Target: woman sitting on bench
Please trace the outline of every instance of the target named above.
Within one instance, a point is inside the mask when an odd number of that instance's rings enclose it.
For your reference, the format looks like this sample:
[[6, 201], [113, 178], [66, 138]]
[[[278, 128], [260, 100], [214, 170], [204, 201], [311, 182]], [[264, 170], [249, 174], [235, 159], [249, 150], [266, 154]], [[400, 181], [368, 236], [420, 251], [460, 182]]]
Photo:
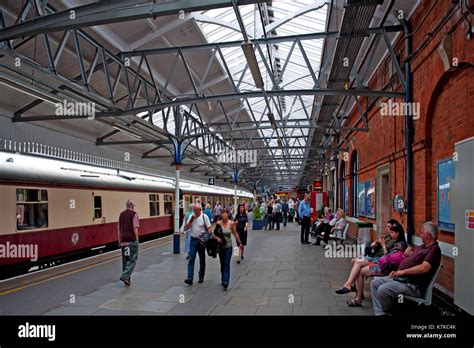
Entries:
[[[352, 307], [357, 307], [361, 306], [363, 297], [364, 277], [379, 276], [385, 275], [382, 271], [379, 263], [380, 257], [367, 257], [367, 256], [362, 259], [352, 259], [352, 270], [347, 280], [342, 287], [336, 290], [336, 294], [345, 294], [355, 290], [357, 291], [356, 298], [347, 302], [348, 305]], [[388, 221], [386, 228], [389, 234], [383, 238], [381, 237], [379, 241], [373, 243], [373, 247], [376, 248], [379, 244], [383, 252], [382, 257], [399, 251], [403, 252], [407, 247], [404, 230], [402, 225], [396, 220], [392, 219]], [[354, 289], [353, 284], [356, 283], [356, 288]]]
[[315, 244], [313, 245], [320, 245], [321, 240], [324, 240], [325, 244], [328, 244], [330, 234], [335, 234], [339, 232], [342, 235], [346, 225], [345, 213], [341, 208], [337, 209], [336, 215], [333, 220], [329, 223], [319, 235], [317, 235]]
[[335, 216], [331, 213], [331, 209], [329, 207], [325, 207], [324, 210], [324, 215], [320, 217], [317, 221], [318, 222], [317, 226], [314, 231], [314, 235], [317, 235], [324, 231], [334, 217]]

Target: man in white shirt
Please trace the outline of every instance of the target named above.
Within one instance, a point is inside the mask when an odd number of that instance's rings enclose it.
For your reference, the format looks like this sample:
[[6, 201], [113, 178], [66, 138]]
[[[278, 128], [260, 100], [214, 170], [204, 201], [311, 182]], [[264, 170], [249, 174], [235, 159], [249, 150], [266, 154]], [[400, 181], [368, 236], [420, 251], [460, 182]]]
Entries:
[[200, 266], [199, 271], [199, 283], [203, 283], [204, 279], [206, 263], [205, 262], [205, 246], [201, 245], [200, 238], [206, 233], [211, 233], [211, 224], [207, 215], [202, 213], [202, 209], [201, 204], [197, 203], [194, 206], [194, 214], [190, 216], [188, 221], [185, 225], [184, 229], [191, 229], [191, 239], [188, 266], [188, 276], [184, 283], [191, 285], [193, 284], [194, 266], [197, 252], [199, 255]]

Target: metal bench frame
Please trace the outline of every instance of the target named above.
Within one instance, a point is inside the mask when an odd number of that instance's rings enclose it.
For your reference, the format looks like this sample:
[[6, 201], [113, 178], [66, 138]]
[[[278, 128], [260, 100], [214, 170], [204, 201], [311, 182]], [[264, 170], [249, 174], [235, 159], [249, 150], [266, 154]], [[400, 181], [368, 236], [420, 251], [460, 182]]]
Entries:
[[435, 282], [443, 266], [442, 267], [441, 263], [433, 275], [431, 280], [426, 289], [423, 297], [419, 298], [409, 296], [405, 295], [402, 297], [405, 299], [418, 303], [418, 305], [422, 305], [422, 304], [427, 306], [431, 305], [432, 301], [432, 294]]
[[343, 243], [346, 239], [349, 226], [349, 223], [346, 223], [345, 227], [342, 233], [342, 236], [340, 236], [336, 234], [331, 234], [329, 235], [329, 239], [337, 240], [336, 241], [336, 245], [338, 240], [339, 241], [340, 241], [342, 245]]

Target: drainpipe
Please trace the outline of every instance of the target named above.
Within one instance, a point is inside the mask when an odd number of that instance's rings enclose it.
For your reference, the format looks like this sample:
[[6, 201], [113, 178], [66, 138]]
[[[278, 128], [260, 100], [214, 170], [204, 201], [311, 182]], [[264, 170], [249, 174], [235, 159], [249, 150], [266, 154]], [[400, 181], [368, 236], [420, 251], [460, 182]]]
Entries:
[[[406, 207], [407, 221], [407, 241], [411, 246], [413, 243], [414, 228], [413, 223], [413, 175], [414, 171], [413, 156], [413, 137], [414, 133], [413, 124], [413, 116], [410, 112], [405, 118], [406, 132], [406, 175], [407, 179], [406, 186], [406, 190], [407, 194], [406, 199], [407, 203]], [[410, 63], [412, 52], [412, 35], [410, 26], [407, 20], [403, 19], [399, 21], [404, 30], [406, 55], [405, 64], [405, 75], [406, 85], [405, 102], [411, 104], [413, 101], [412, 80]], [[411, 108], [407, 108], [408, 111]]]

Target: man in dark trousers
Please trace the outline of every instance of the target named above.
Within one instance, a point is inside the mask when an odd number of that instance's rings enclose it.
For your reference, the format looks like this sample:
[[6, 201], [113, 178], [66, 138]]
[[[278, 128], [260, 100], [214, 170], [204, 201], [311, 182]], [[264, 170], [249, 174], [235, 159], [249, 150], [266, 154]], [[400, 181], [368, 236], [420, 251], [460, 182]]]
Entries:
[[281, 203], [282, 207], [283, 221], [283, 226], [285, 226], [286, 227], [288, 219], [289, 211], [289, 205], [286, 198], [285, 198], [282, 204]]
[[138, 254], [138, 236], [139, 220], [138, 215], [134, 210], [135, 205], [133, 201], [129, 199], [126, 203], [126, 209], [120, 214], [118, 226], [118, 243], [122, 250], [122, 274], [119, 280], [123, 281], [126, 286], [130, 286], [131, 280], [130, 282], [131, 275], [135, 267]]
[[301, 220], [301, 244], [309, 244], [310, 219], [311, 214], [311, 210], [310, 205], [308, 199], [308, 194], [304, 194], [304, 200], [299, 203], [298, 212], [299, 217]]

